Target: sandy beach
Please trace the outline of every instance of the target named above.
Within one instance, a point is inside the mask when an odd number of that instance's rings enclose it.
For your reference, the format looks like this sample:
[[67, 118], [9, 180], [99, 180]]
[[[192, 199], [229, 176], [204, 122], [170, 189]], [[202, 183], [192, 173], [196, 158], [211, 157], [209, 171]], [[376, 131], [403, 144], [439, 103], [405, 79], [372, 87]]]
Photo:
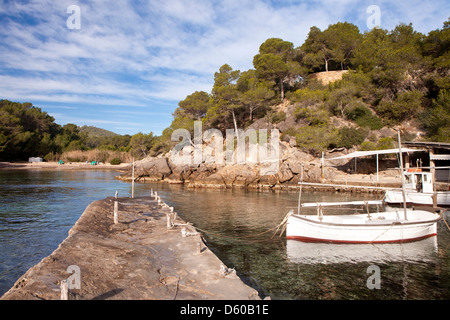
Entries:
[[122, 163], [118, 165], [112, 165], [108, 163], [100, 163], [96, 165], [92, 165], [91, 163], [81, 162], [66, 162], [63, 164], [58, 164], [58, 162], [0, 162], [0, 170], [29, 169], [39, 169], [58, 170], [95, 169], [113, 169], [117, 170], [124, 169], [130, 166], [130, 163]]

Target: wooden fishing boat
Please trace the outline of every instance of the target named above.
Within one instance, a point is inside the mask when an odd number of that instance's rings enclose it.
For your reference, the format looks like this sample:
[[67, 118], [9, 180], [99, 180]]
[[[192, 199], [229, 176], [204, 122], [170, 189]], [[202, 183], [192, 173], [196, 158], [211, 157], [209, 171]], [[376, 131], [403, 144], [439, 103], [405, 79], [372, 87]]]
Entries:
[[[407, 204], [414, 205], [418, 205], [446, 207], [450, 207], [450, 191], [439, 191], [435, 192], [433, 186], [432, 172], [424, 172], [420, 169], [412, 168], [414, 169], [409, 169], [404, 173], [405, 179], [405, 200]], [[401, 190], [387, 190], [385, 196], [384, 201], [388, 204], [397, 205], [403, 203], [403, 196]]]
[[[437, 235], [437, 223], [442, 217], [442, 216], [432, 212], [421, 210], [406, 209], [405, 177], [402, 174], [402, 186], [403, 210], [386, 211], [375, 213], [369, 213], [369, 205], [374, 204], [381, 204], [381, 201], [345, 202], [317, 203], [301, 204], [301, 197], [302, 185], [300, 184], [299, 202], [297, 214], [289, 213], [286, 219], [286, 238], [308, 242], [324, 242], [357, 244], [368, 243], [386, 243], [405, 242], [419, 240]], [[358, 205], [365, 204], [367, 214], [323, 215], [323, 208], [327, 206]], [[317, 215], [300, 215], [300, 207], [315, 206], [317, 209]], [[398, 132], [399, 146], [399, 152], [402, 153], [401, 149], [400, 134]], [[402, 173], [403, 169], [402, 157], [400, 157], [400, 167]]]
[[286, 238], [293, 240], [300, 240], [306, 242], [321, 242], [359, 244], [366, 243], [384, 243], [405, 242], [419, 240], [437, 235], [437, 222], [442, 218], [441, 215], [427, 211], [419, 210], [407, 210], [406, 215], [402, 210], [379, 212], [380, 213], [348, 215], [322, 215], [321, 210], [322, 206], [333, 205], [339, 205], [339, 203], [323, 203], [318, 205], [318, 215], [291, 215], [287, 221]]

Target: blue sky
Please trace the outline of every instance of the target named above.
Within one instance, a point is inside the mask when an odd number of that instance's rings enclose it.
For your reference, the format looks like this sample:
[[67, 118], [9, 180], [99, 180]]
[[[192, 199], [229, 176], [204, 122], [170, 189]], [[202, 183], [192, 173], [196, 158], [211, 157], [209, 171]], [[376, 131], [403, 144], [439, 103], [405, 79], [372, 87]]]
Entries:
[[[262, 42], [271, 37], [276, 37], [293, 42], [296, 47], [303, 43], [311, 26], [316, 26], [323, 30], [337, 21], [346, 21], [356, 24], [362, 32], [367, 30], [368, 6], [379, 5], [381, 28], [391, 30], [400, 23], [412, 23], [415, 30], [425, 33], [440, 28], [450, 15], [450, 3], [446, 0], [420, 1], [412, 0], [402, 1], [311, 0], [307, 1], [233, 0], [208, 1], [204, 0], [124, 1], [51, 0], [25, 1], [0, 0], [0, 98], [21, 102], [31, 102], [53, 116], [58, 124], [74, 123], [78, 125], [91, 125], [107, 129], [120, 134], [153, 133], [159, 135], [173, 120], [172, 114], [180, 101], [195, 91], [211, 91], [214, 73], [225, 63], [242, 71], [252, 68], [252, 60]], [[73, 13], [66, 10], [71, 4], [80, 7], [80, 29], [69, 29], [66, 22]]]

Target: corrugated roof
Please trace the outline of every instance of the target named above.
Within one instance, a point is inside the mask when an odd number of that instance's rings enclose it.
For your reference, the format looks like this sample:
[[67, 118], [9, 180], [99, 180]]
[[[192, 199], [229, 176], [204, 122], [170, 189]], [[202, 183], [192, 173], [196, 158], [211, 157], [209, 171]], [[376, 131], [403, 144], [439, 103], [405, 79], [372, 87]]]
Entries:
[[[379, 154], [388, 154], [399, 153], [399, 149], [385, 149], [387, 150], [383, 150], [363, 151], [357, 151], [346, 155], [333, 158], [329, 158], [324, 160], [334, 160], [352, 158], [369, 156]], [[402, 153], [409, 152], [418, 152], [425, 151], [427, 150], [416, 149], [406, 148], [402, 148]]]

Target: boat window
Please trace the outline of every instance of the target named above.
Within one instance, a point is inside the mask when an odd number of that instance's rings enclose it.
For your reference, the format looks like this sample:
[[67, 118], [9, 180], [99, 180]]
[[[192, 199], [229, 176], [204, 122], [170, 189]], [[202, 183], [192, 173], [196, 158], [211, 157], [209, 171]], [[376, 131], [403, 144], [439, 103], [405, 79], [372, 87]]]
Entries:
[[412, 182], [411, 179], [411, 175], [405, 175], [406, 181], [406, 183], [410, 184]]

